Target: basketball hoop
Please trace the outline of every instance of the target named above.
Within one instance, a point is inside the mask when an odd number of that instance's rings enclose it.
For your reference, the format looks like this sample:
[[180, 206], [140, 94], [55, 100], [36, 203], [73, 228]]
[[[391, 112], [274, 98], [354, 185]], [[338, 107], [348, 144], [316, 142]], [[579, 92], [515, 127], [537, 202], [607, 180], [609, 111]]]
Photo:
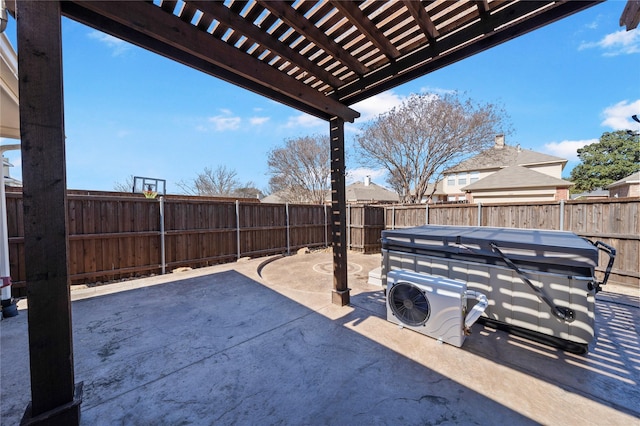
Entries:
[[134, 176], [133, 193], [141, 193], [148, 199], [154, 199], [159, 195], [166, 195], [166, 181], [163, 179], [153, 178]]

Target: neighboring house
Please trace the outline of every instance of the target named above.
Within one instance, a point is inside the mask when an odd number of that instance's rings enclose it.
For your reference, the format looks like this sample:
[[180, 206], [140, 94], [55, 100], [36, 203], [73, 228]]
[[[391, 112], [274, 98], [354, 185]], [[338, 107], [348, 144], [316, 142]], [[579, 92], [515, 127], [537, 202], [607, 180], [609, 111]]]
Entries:
[[[395, 203], [399, 202], [399, 198], [397, 194], [387, 189], [372, 182], [368, 175], [363, 182], [356, 182], [345, 187], [345, 196], [347, 203], [356, 204], [368, 204]], [[260, 201], [263, 203], [286, 203], [288, 198], [286, 192], [280, 191], [267, 196]], [[324, 198], [327, 204], [331, 204], [331, 195], [330, 193]]]
[[[398, 194], [372, 182], [370, 177], [366, 176], [362, 182], [356, 182], [346, 186], [345, 189], [345, 197], [348, 204], [382, 204], [397, 203], [399, 202], [399, 198]], [[327, 196], [327, 201], [330, 202], [331, 198]]]
[[569, 198], [569, 188], [573, 184], [561, 178], [567, 160], [559, 157], [506, 145], [503, 134], [495, 137], [495, 146], [445, 171], [443, 182], [443, 189], [448, 201], [459, 201], [464, 200], [475, 203], [499, 203], [519, 201], [550, 201], [565, 200]]
[[287, 202], [284, 197], [283, 191], [281, 191], [271, 194], [270, 194], [261, 199], [260, 200], [261, 203], [282, 204], [286, 204]]
[[345, 190], [346, 194], [345, 196], [347, 203], [356, 204], [382, 204], [397, 203], [399, 202], [399, 198], [398, 194], [372, 182], [370, 176], [365, 177], [363, 182], [356, 182], [346, 186]]
[[261, 203], [284, 204], [316, 204], [318, 203], [303, 197], [294, 195], [286, 190], [281, 190], [266, 196], [260, 200]]
[[618, 181], [611, 184], [606, 187], [609, 191], [609, 196], [617, 198], [632, 197], [640, 197], [640, 170]]

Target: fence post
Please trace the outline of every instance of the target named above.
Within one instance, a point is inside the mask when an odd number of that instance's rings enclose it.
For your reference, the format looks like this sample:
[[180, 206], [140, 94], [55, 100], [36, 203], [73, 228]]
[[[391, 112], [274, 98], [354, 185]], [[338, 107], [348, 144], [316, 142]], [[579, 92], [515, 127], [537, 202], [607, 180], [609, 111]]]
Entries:
[[164, 209], [164, 205], [165, 201], [163, 195], [159, 199], [160, 226], [160, 239], [161, 261], [162, 275], [166, 274], [166, 267], [165, 244], [165, 230]]
[[558, 230], [563, 231], [564, 229], [564, 221], [565, 211], [564, 213], [565, 200], [560, 200], [560, 210], [559, 227], [560, 229]]
[[392, 205], [392, 221], [391, 226], [393, 231], [395, 228], [395, 205]]
[[351, 205], [347, 203], [347, 249], [351, 250]]
[[285, 205], [286, 221], [286, 229], [287, 249], [287, 255], [291, 255], [290, 244], [290, 227], [289, 208], [289, 204], [288, 201]]
[[429, 206], [428, 201], [425, 205], [425, 224], [428, 225], [429, 223]]
[[236, 203], [236, 224], [237, 252], [237, 259], [240, 259], [241, 255], [240, 240], [240, 225], [239, 200], [236, 200], [235, 205]]
[[478, 203], [478, 221], [477, 226], [482, 226], [482, 205], [479, 201]]

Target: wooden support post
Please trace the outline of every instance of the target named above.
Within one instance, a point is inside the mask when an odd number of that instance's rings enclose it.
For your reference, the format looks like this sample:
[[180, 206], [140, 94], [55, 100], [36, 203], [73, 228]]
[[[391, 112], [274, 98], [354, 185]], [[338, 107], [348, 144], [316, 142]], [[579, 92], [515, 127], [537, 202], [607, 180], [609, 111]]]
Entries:
[[331, 224], [334, 274], [333, 283], [332, 302], [341, 306], [349, 305], [350, 301], [350, 291], [347, 285], [347, 252], [346, 229], [346, 206], [345, 183], [345, 161], [344, 138], [344, 120], [335, 116], [330, 121], [331, 178], [332, 191], [331, 204]]
[[79, 424], [81, 393], [81, 385], [75, 387], [74, 376], [72, 330], [68, 262], [68, 239], [66, 195], [65, 148], [62, 59], [61, 16], [60, 3], [56, 1], [17, 1], [17, 25], [20, 107], [24, 217], [24, 242], [28, 304], [28, 324], [31, 388], [31, 402], [24, 413], [23, 424]]

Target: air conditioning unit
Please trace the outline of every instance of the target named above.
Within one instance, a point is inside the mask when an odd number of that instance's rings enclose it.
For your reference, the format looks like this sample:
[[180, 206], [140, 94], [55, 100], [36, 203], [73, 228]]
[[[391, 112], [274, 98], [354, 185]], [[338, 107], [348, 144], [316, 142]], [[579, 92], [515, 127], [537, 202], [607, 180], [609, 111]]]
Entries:
[[[387, 320], [409, 329], [458, 347], [462, 346], [470, 328], [482, 314], [488, 305], [487, 297], [477, 292], [468, 290], [466, 283], [445, 278], [403, 270], [394, 270], [387, 273]], [[478, 301], [468, 313], [466, 313], [467, 301], [471, 297]]]

